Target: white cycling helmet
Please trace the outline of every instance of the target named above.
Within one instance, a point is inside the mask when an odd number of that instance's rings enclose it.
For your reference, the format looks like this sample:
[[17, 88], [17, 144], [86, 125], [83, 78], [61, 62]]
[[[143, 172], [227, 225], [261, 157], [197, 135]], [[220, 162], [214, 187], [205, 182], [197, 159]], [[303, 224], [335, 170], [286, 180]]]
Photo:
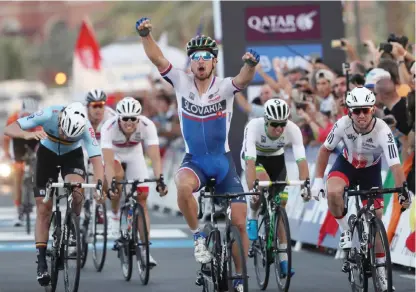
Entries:
[[269, 99], [264, 105], [264, 116], [266, 120], [285, 121], [287, 120], [290, 114], [290, 109], [286, 102], [284, 100], [274, 98], [276, 99]]
[[348, 108], [367, 107], [371, 107], [375, 105], [376, 99], [374, 93], [370, 90], [364, 87], [357, 87], [347, 93], [346, 100], [346, 104]]
[[87, 104], [88, 103], [93, 102], [97, 102], [104, 101], [104, 103], [107, 99], [107, 97], [105, 93], [100, 89], [93, 89], [89, 91], [86, 97]]
[[38, 111], [39, 107], [39, 103], [36, 99], [32, 98], [26, 98], [22, 99], [22, 111], [26, 112], [31, 113]]
[[87, 122], [87, 115], [85, 107], [82, 103], [78, 102], [74, 102], [65, 107], [62, 112], [60, 123], [61, 128], [65, 135], [70, 138], [75, 138], [80, 136], [84, 133]]
[[116, 110], [117, 114], [121, 117], [136, 117], [140, 115], [142, 111], [142, 107], [139, 101], [138, 101], [132, 97], [126, 97], [117, 103]]

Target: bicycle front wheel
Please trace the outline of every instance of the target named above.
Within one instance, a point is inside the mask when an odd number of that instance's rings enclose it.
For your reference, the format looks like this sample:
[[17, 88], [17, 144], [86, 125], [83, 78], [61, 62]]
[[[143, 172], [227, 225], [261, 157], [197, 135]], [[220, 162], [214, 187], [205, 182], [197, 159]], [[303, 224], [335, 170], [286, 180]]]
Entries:
[[105, 262], [107, 249], [107, 228], [108, 224], [107, 217], [106, 205], [105, 204], [95, 204], [95, 213], [93, 225], [93, 234], [92, 253], [93, 261], [95, 268], [97, 272], [101, 272], [103, 268]]
[[270, 219], [267, 213], [266, 213], [260, 222], [258, 230], [259, 230], [258, 239], [252, 242], [252, 246], [253, 256], [257, 282], [260, 289], [263, 290], [267, 289], [269, 279], [270, 271], [270, 259], [271, 253], [267, 246], [270, 227]]
[[[78, 219], [75, 213], [71, 212], [67, 216], [64, 228], [68, 229], [64, 234], [64, 280], [65, 292], [77, 292], [78, 290], [80, 277], [81, 261], [82, 250], [81, 249], [81, 238]], [[72, 278], [70, 275], [70, 270], [73, 270]], [[72, 264], [74, 265], [73, 269], [69, 269]]]
[[26, 230], [27, 234], [31, 234], [31, 220], [30, 215], [32, 211], [33, 207], [32, 198], [32, 182], [27, 179], [25, 179], [23, 184], [22, 191], [23, 205], [22, 203], [24, 217], [25, 217], [26, 226]]
[[133, 238], [135, 250], [137, 261], [137, 265], [141, 281], [143, 285], [147, 285], [149, 280], [150, 273], [149, 258], [149, 248], [148, 233], [144, 211], [143, 207], [139, 204], [137, 204], [134, 210], [133, 223]]
[[[228, 290], [232, 289], [233, 285], [233, 279], [241, 279], [243, 283], [243, 291], [248, 291], [248, 282], [246, 262], [246, 255], [244, 252], [241, 236], [236, 226], [230, 225], [228, 233], [227, 258], [227, 268], [228, 286]], [[240, 263], [241, 270], [240, 275], [236, 276], [233, 272], [234, 269], [233, 264], [234, 260], [232, 251], [233, 247], [238, 250], [235, 253], [236, 257], [238, 257], [237, 261]]]
[[51, 278], [49, 286], [45, 288], [45, 291], [55, 292], [58, 280], [59, 267], [59, 255], [57, 247], [59, 240], [59, 234], [56, 233], [57, 227], [57, 222], [56, 217], [57, 217], [55, 212], [53, 212], [50, 220], [49, 231], [49, 238], [46, 253], [46, 258]]
[[[372, 273], [373, 283], [375, 291], [380, 291], [393, 292], [393, 284], [392, 271], [390, 250], [386, 232], [383, 223], [381, 219], [374, 217], [370, 225], [370, 235], [369, 240], [371, 248], [370, 251], [370, 258]], [[381, 248], [382, 252], [376, 252], [376, 237], [380, 243], [378, 246]], [[384, 260], [377, 261], [377, 254], [381, 254], [384, 255]], [[383, 280], [379, 278], [384, 278]]]
[[[285, 209], [279, 206], [275, 214], [274, 234], [273, 247], [274, 261], [276, 281], [280, 291], [285, 292], [289, 291], [290, 282], [291, 278], [291, 265], [292, 261], [291, 254], [291, 239], [289, 223], [287, 215]], [[279, 224], [283, 225], [280, 228], [282, 234], [279, 234]], [[287, 260], [287, 264], [282, 263]], [[283, 246], [284, 241], [287, 245]]]
[[126, 281], [130, 281], [132, 273], [132, 249], [131, 245], [132, 245], [129, 234], [132, 233], [128, 230], [131, 228], [129, 221], [133, 221], [129, 217], [129, 207], [123, 207], [120, 213], [120, 227], [121, 235], [119, 239], [118, 246], [118, 257], [120, 258], [122, 273]]

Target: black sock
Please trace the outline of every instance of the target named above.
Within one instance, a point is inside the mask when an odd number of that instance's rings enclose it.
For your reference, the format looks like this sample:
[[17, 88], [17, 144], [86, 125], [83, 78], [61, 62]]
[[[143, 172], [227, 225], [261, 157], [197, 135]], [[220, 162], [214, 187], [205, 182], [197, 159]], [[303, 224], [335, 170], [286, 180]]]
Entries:
[[46, 260], [46, 253], [47, 243], [45, 242], [36, 242], [36, 246], [38, 259]]

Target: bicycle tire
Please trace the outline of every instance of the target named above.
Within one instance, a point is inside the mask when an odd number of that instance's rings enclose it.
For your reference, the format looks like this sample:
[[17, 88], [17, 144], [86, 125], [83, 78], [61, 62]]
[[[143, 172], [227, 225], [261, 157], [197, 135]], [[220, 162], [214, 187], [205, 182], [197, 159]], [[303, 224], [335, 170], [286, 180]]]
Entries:
[[248, 291], [248, 282], [246, 262], [246, 256], [244, 252], [242, 241], [239, 231], [236, 226], [230, 225], [228, 229], [230, 242], [228, 242], [227, 247], [227, 277], [228, 287], [233, 287], [233, 281], [231, 278], [233, 277], [232, 273], [233, 269], [232, 258], [232, 245], [233, 247], [232, 240], [236, 244], [239, 251], [239, 255], [241, 264], [242, 272], [241, 276], [243, 280], [243, 291]]
[[[147, 285], [149, 280], [150, 275], [149, 254], [150, 254], [149, 247], [150, 249], [149, 240], [149, 236], [147, 228], [145, 215], [143, 207], [137, 203], [134, 209], [133, 222], [133, 226], [132, 230], [134, 245], [133, 245], [137, 260], [137, 265], [139, 273], [140, 279], [143, 285]], [[138, 230], [142, 229], [143, 237], [142, 239]], [[139, 219], [141, 223], [139, 226]]]
[[[274, 256], [275, 274], [277, 285], [280, 291], [284, 292], [288, 292], [289, 290], [291, 278], [291, 266], [292, 262], [291, 245], [291, 239], [289, 223], [287, 215], [285, 209], [279, 206], [275, 212], [276, 216], [275, 218], [274, 235], [273, 244]], [[280, 270], [280, 262], [279, 257], [277, 252], [280, 248], [276, 245], [278, 241], [278, 227], [279, 219], [282, 219], [284, 230], [285, 230], [287, 246], [286, 250], [287, 256], [287, 263], [288, 261], [286, 280], [284, 284], [281, 283], [280, 278], [281, 271]]]
[[[106, 206], [105, 203], [103, 204], [96, 204], [95, 207], [95, 211], [94, 230], [93, 228], [94, 233], [93, 235], [92, 254], [94, 266], [97, 272], [101, 272], [104, 266], [105, 260], [106, 260], [107, 246], [107, 234], [108, 226]], [[97, 229], [98, 221], [100, 217], [99, 214], [101, 210], [103, 222], [103, 233], [99, 235], [103, 235], [103, 240], [102, 255], [99, 259], [97, 256], [97, 234], [98, 236]]]
[[[352, 292], [368, 292], [368, 280], [366, 259], [366, 255], [362, 253], [361, 245], [360, 241], [362, 240], [363, 222], [360, 218], [356, 218], [356, 215], [350, 215], [349, 221], [354, 222], [351, 228], [352, 248], [348, 251], [346, 259], [349, 263], [348, 279], [351, 286]], [[357, 277], [359, 282], [356, 282]]]
[[31, 222], [30, 215], [32, 207], [31, 201], [32, 189], [31, 185], [32, 187], [31, 179], [29, 182], [28, 178], [25, 178], [23, 183], [22, 190], [22, 195], [23, 203], [22, 201], [23, 212], [24, 218], [25, 216], [26, 233], [29, 234], [31, 233]]
[[[268, 285], [270, 273], [270, 251], [267, 250], [267, 239], [269, 235], [270, 225], [270, 219], [268, 213], [265, 213], [259, 225], [258, 231], [262, 225], [264, 228], [264, 236], [258, 236], [257, 240], [253, 241], [252, 246], [254, 254], [253, 258], [256, 275], [256, 278], [258, 286], [261, 290], [266, 290]], [[264, 278], [261, 277], [258, 265], [260, 264], [263, 265], [265, 269], [264, 274]], [[259, 262], [257, 250], [259, 250], [261, 254], [261, 262]]]
[[[220, 267], [218, 265], [221, 261], [221, 235], [219, 230], [214, 228], [214, 226], [209, 222], [204, 225], [203, 232], [207, 235], [206, 244], [207, 248], [211, 248], [210, 252], [215, 260], [211, 260], [210, 263], [201, 265], [201, 272], [208, 271], [207, 267], [209, 264], [209, 268], [210, 276], [203, 272], [204, 276], [203, 291], [223, 292], [228, 290], [221, 281]], [[207, 288], [208, 284], [206, 278], [211, 277], [210, 283], [212, 283], [212, 290]]]
[[[90, 210], [85, 210], [84, 215], [84, 221], [82, 225], [81, 232], [81, 248], [82, 252], [81, 259], [81, 269], [84, 268], [85, 265], [87, 260], [88, 254], [88, 244], [89, 230], [89, 226], [91, 218], [87, 218], [87, 211], [89, 211]], [[86, 201], [85, 204], [87, 203]]]
[[[48, 291], [55, 292], [58, 280], [59, 268], [58, 270], [59, 262], [59, 255], [58, 251], [57, 246], [56, 244], [60, 242], [59, 238], [53, 238], [51, 242], [56, 242], [55, 247], [51, 245], [51, 246], [47, 245], [46, 257], [50, 259], [48, 266], [51, 279], [50, 282], [49, 286], [45, 287], [45, 290]], [[51, 216], [49, 227], [49, 235], [51, 235], [51, 230], [52, 232], [52, 236], [57, 227], [56, 216], [56, 212], [53, 212]]]
[[391, 260], [390, 249], [385, 228], [383, 223], [380, 218], [374, 217], [370, 225], [370, 235], [369, 240], [370, 238], [370, 243], [373, 248], [370, 249], [370, 257], [372, 273], [373, 283], [375, 291], [377, 291], [377, 274], [376, 256], [375, 245], [376, 235], [379, 231], [381, 242], [385, 252], [385, 272], [387, 279], [387, 292], [393, 292], [393, 282]]
[[122, 232], [122, 234], [120, 238], [120, 242], [118, 251], [118, 255], [120, 259], [122, 272], [125, 281], [130, 281], [132, 273], [132, 256], [131, 249], [132, 251], [130, 238], [127, 232], [123, 231], [122, 227], [123, 225], [123, 218], [127, 225], [128, 215], [128, 207], [123, 207], [120, 213], [120, 229]]
[[[64, 284], [66, 292], [77, 292], [79, 287], [80, 276], [81, 264], [81, 238], [79, 226], [79, 222], [75, 213], [71, 211], [71, 212], [67, 214], [67, 217], [65, 221], [67, 232], [64, 233], [66, 237], [63, 242], [65, 242], [64, 249]], [[70, 289], [70, 284], [68, 278], [68, 259], [75, 257], [75, 262], [76, 266], [74, 283], [73, 284], [72, 289]], [[75, 234], [75, 241], [76, 247], [75, 256], [70, 256], [69, 253], [69, 244], [71, 234]]]

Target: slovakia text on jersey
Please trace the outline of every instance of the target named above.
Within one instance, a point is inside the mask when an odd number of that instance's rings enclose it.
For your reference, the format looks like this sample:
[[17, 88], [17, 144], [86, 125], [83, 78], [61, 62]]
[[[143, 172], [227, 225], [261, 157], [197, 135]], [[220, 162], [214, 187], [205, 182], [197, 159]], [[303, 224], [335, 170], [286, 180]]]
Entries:
[[111, 118], [105, 122], [101, 130], [101, 149], [115, 149], [119, 152], [128, 152], [132, 151], [128, 148], [139, 146], [144, 141], [147, 146], [152, 145], [159, 145], [159, 141], [155, 124], [151, 120], [144, 116], [139, 116], [139, 120], [135, 131], [128, 140], [125, 135], [120, 128], [120, 127], [117, 115], [116, 117]]
[[195, 83], [193, 74], [187, 74], [183, 71], [175, 68], [170, 64], [168, 68], [163, 72], [161, 72], [162, 77], [174, 87], [176, 93], [178, 106], [178, 114], [187, 152], [193, 155], [222, 154], [229, 152], [228, 135], [232, 116], [233, 108], [234, 94], [241, 90], [234, 83], [232, 78], [219, 78], [214, 76], [207, 92], [199, 96], [198, 90]]
[[65, 106], [52, 106], [36, 112], [27, 117], [20, 118], [17, 121], [23, 130], [28, 130], [41, 125], [49, 138], [39, 141], [42, 145], [59, 155], [67, 153], [77, 148], [81, 147], [81, 140], [84, 143], [89, 157], [100, 156], [101, 154], [101, 150], [95, 137], [95, 133], [92, 126], [88, 120], [83, 134], [79, 138], [64, 140], [59, 138], [59, 114]]
[[288, 121], [283, 133], [277, 138], [273, 139], [268, 136], [264, 118], [253, 118], [246, 126], [244, 132], [244, 138], [242, 152], [242, 157], [246, 159], [256, 159], [257, 155], [262, 156], [274, 156], [283, 154], [285, 145], [292, 144], [293, 151], [296, 161], [305, 159], [305, 149], [303, 143], [303, 139], [301, 131], [297, 125], [291, 121]]
[[356, 132], [353, 126], [353, 122], [348, 116], [344, 116], [335, 123], [324, 144], [328, 150], [333, 150], [342, 139], [344, 144], [343, 155], [355, 168], [364, 168], [378, 163], [381, 159], [382, 152], [384, 152], [385, 157], [389, 166], [400, 164], [399, 153], [392, 133], [389, 127], [383, 120], [376, 118], [373, 128], [371, 131], [365, 134], [360, 134]]

